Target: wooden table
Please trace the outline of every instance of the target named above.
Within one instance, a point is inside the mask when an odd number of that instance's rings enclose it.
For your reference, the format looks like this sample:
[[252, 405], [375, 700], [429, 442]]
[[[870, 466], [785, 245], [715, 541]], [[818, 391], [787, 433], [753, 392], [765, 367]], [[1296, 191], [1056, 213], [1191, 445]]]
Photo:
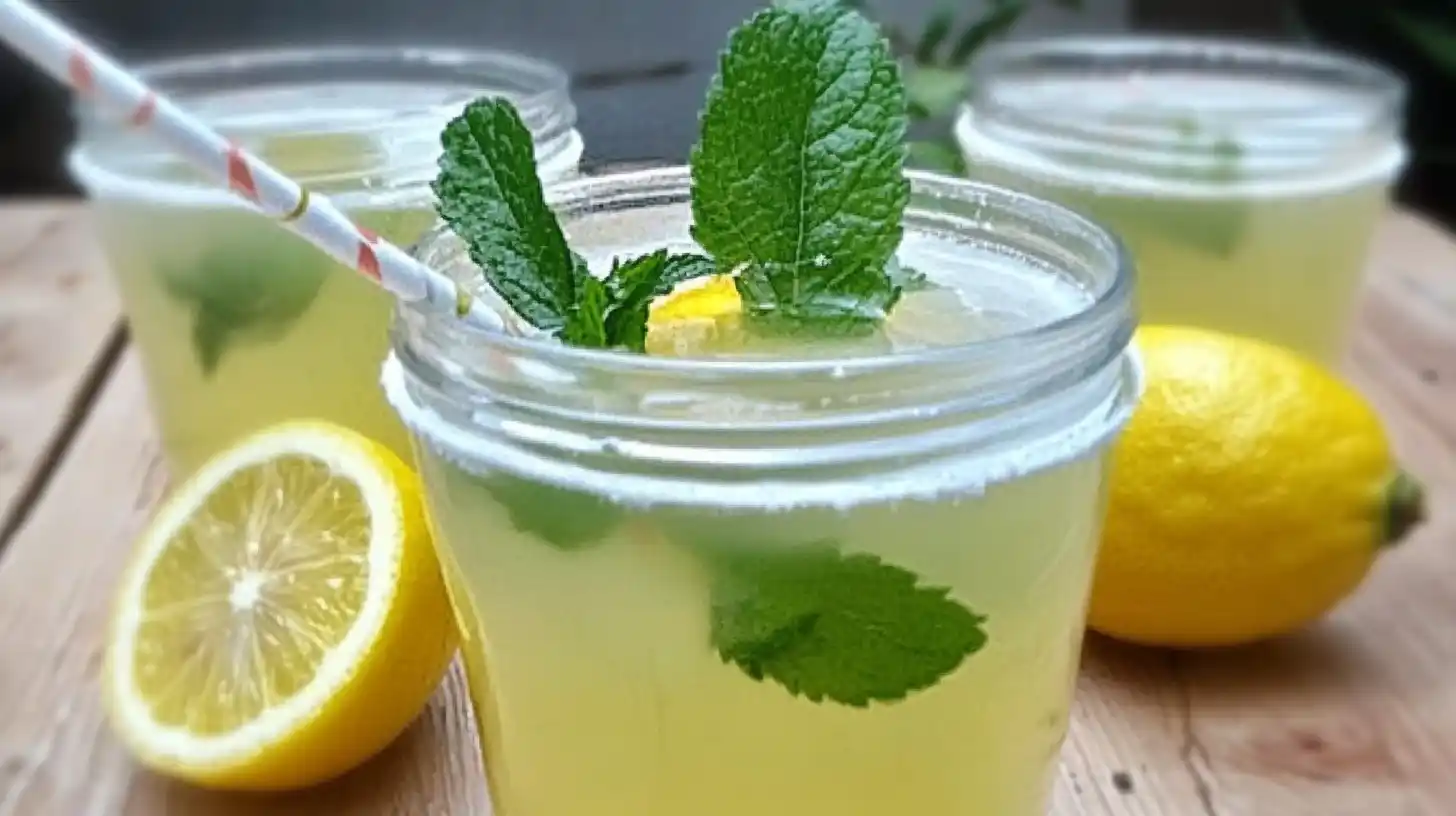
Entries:
[[[1183, 655], [1137, 650], [1097, 640], [1089, 644], [1074, 720], [1055, 789], [1055, 816], [1452, 816], [1456, 807], [1456, 241], [1414, 216], [1392, 215], [1382, 230], [1349, 371], [1380, 407], [1406, 463], [1430, 488], [1434, 520], [1386, 560], [1356, 598], [1311, 632], [1280, 643], [1220, 654]], [[383, 756], [337, 783], [298, 796], [257, 799], [208, 794], [149, 775], [135, 767], [105, 729], [96, 697], [102, 634], [114, 581], [133, 537], [166, 485], [139, 373], [83, 207], [57, 203], [0, 207], [0, 816], [272, 816], [276, 814], [485, 814], [488, 809], [462, 677], [455, 671], [420, 722]]]

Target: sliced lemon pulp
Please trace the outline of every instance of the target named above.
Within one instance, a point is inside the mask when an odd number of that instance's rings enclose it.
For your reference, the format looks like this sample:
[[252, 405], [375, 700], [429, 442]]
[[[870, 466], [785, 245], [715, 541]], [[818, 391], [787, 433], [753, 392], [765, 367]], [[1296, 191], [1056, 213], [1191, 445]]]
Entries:
[[416, 477], [388, 449], [350, 431], [318, 423], [292, 423], [251, 437], [207, 464], [169, 498], [141, 538], [122, 582], [109, 643], [105, 679], [109, 714], [118, 733], [143, 762], [168, 774], [215, 786], [257, 789], [291, 788], [336, 776], [386, 746], [422, 708], [447, 665], [455, 641], [446, 596], [432, 553]]

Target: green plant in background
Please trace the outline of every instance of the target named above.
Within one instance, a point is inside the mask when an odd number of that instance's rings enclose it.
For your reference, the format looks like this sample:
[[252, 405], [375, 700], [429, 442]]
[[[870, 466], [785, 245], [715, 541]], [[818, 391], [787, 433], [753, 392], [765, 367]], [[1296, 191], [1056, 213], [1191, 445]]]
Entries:
[[[964, 160], [950, 133], [950, 119], [971, 88], [970, 64], [983, 47], [1009, 34], [1030, 8], [1032, 0], [989, 0], [989, 9], [968, 20], [960, 9], [948, 4], [942, 5], [932, 13], [918, 32], [911, 33], [894, 24], [882, 24], [896, 55], [901, 61], [914, 137], [909, 144], [911, 166], [958, 175], [965, 175]], [[868, 0], [839, 0], [844, 4], [873, 17], [872, 3]], [[1080, 11], [1083, 0], [1049, 0], [1053, 6]]]

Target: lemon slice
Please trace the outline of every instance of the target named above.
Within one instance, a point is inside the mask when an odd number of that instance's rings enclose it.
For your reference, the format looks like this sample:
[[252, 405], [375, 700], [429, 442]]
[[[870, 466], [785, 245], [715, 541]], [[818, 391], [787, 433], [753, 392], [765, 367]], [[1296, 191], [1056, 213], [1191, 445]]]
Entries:
[[439, 682], [457, 642], [446, 595], [427, 529], [418, 479], [390, 450], [352, 431], [318, 422], [282, 424], [244, 440], [207, 463], [166, 501], [139, 540], [121, 583], [111, 628], [103, 680], [109, 718], [120, 738], [143, 763], [163, 773], [214, 788], [282, 790], [313, 784], [344, 773], [383, 748], [416, 717]]

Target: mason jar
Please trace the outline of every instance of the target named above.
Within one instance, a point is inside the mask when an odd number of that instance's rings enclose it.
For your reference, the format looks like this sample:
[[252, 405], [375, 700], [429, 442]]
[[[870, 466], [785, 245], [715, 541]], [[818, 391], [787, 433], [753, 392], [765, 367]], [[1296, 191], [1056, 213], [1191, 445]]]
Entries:
[[[962, 341], [912, 351], [671, 357], [575, 348], [547, 339], [487, 332], [401, 306], [381, 379], [389, 400], [412, 432], [438, 551], [456, 612], [492, 797], [501, 816], [799, 816], [822, 813], [1040, 816], [1065, 732], [1107, 487], [1108, 444], [1124, 425], [1141, 386], [1128, 343], [1133, 326], [1131, 266], [1114, 237], [1064, 208], [1013, 192], [944, 177], [911, 174], [913, 192], [899, 259], [956, 291], [975, 330]], [[690, 248], [690, 174], [681, 166], [572, 181], [548, 191], [569, 240], [599, 274], [617, 257], [662, 247]], [[478, 288], [482, 277], [451, 232], [440, 230], [420, 242], [418, 259]]]
[[[184, 476], [240, 436], [289, 418], [315, 418], [343, 424], [407, 454], [408, 438], [377, 390], [378, 362], [386, 350], [391, 297], [197, 173], [154, 141], [122, 122], [82, 110], [79, 142], [69, 158], [72, 171], [91, 198], [101, 238], [144, 369], [165, 453], [175, 476]], [[551, 64], [509, 53], [411, 48], [302, 48], [221, 54], [151, 64], [141, 71], [143, 78], [229, 137], [314, 191], [326, 193], [359, 224], [404, 247], [418, 238], [434, 221], [432, 181], [445, 123], [478, 95], [502, 95], [516, 103], [534, 137], [539, 171], [547, 182], [575, 175], [583, 149], [565, 73]]]
[[1136, 258], [1143, 321], [1197, 326], [1269, 340], [1327, 364], [1339, 361], [1371, 240], [1408, 153], [1401, 137], [1404, 81], [1378, 65], [1328, 51], [1227, 41], [1138, 36], [1095, 36], [1035, 40], [994, 46], [975, 65], [974, 93], [963, 108], [954, 131], [974, 178], [1044, 196], [1090, 214], [1121, 234]]

